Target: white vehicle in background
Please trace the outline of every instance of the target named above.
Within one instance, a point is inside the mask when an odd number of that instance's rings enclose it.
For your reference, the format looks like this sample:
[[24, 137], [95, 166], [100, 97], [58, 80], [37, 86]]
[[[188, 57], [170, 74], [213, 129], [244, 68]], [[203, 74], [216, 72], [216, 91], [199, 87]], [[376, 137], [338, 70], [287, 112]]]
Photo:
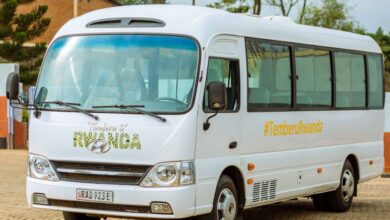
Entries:
[[[29, 147], [29, 173], [27, 179], [27, 200], [32, 207], [59, 210], [63, 211], [65, 219], [92, 219], [109, 216], [174, 219], [197, 216], [201, 219], [224, 220], [240, 219], [245, 209], [304, 196], [312, 196], [316, 209], [340, 212], [348, 211], [357, 192], [357, 184], [379, 176], [383, 169], [383, 139], [384, 121], [383, 60], [381, 50], [370, 37], [296, 24], [287, 19], [250, 17], [207, 8], [182, 6], [130, 6], [99, 10], [71, 20], [57, 33], [46, 54], [37, 85], [36, 103], [28, 108], [36, 109], [30, 120]], [[17, 105], [17, 75], [11, 74], [8, 80], [7, 95]]]

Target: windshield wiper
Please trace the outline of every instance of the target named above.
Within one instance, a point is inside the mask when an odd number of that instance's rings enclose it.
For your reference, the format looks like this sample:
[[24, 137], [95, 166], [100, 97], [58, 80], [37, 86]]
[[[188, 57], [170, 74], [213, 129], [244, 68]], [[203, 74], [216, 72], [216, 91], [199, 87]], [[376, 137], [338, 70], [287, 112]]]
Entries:
[[50, 101], [36, 102], [39, 104], [54, 104], [67, 107], [89, 116], [95, 119], [95, 120], [99, 120], [99, 117], [83, 109], [74, 106], [80, 106], [80, 104], [78, 103], [63, 102], [63, 101], [56, 100], [54, 101]]
[[139, 109], [137, 108], [142, 108], [146, 106], [142, 105], [109, 105], [103, 106], [103, 105], [101, 106], [92, 106], [92, 108], [116, 108], [123, 109], [129, 112], [134, 112], [144, 114], [155, 118], [161, 121], [162, 122], [166, 122], [167, 120], [166, 118], [159, 116], [151, 112]]

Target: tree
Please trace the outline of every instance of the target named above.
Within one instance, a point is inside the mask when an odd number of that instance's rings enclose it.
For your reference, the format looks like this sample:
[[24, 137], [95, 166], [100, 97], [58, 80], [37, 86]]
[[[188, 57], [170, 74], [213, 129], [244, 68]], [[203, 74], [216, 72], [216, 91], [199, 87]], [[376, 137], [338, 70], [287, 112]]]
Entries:
[[309, 25], [340, 30], [347, 31], [351, 32], [364, 33], [364, 30], [360, 27], [357, 24], [349, 15], [349, 11], [348, 8], [343, 0], [323, 0], [323, 5], [311, 6], [306, 9], [306, 13], [302, 19], [302, 23]]
[[306, 13], [307, 1], [308, 0], [303, 0], [303, 4], [299, 18], [299, 23], [302, 23], [303, 21], [303, 19]]
[[290, 16], [292, 11], [294, 11], [293, 9], [297, 7], [300, 7], [301, 4], [299, 3], [302, 3], [302, 6], [299, 12], [297, 20], [300, 23], [302, 23], [305, 13], [306, 15], [307, 0], [266, 0], [266, 2], [268, 5], [278, 9], [280, 12], [282, 16]]
[[376, 41], [379, 45], [380, 46], [385, 58], [385, 68], [386, 86], [386, 90], [389, 91], [390, 89], [390, 32], [386, 35], [381, 27], [377, 29], [376, 33], [368, 34], [370, 36]]
[[245, 0], [221, 0], [214, 3], [207, 5], [209, 7], [221, 9], [224, 9], [230, 12], [237, 13], [246, 13], [249, 11], [250, 7], [247, 5]]
[[297, 0], [266, 0], [268, 4], [268, 5], [276, 7], [280, 9], [282, 15], [285, 16], [289, 16], [292, 8], [297, 5], [299, 1]]
[[371, 36], [380, 46], [382, 50], [385, 57], [385, 72], [386, 84], [387, 90], [390, 90], [390, 33], [387, 35], [384, 33], [382, 28], [378, 28], [377, 33], [366, 33], [364, 29], [359, 26], [349, 15], [349, 11], [347, 6], [343, 0], [323, 0], [323, 4], [318, 6], [311, 6], [307, 8], [307, 12], [303, 19], [304, 24], [328, 28], [346, 31], [353, 32], [360, 34], [365, 34]]
[[253, 6], [251, 7], [247, 0], [221, 0], [214, 3], [208, 5], [208, 7], [211, 7], [220, 9], [224, 9], [230, 12], [237, 13], [247, 13], [251, 8], [254, 10], [251, 12], [256, 15], [260, 15], [261, 11], [261, 5], [262, 1], [260, 0], [253, 0]]
[[260, 0], [254, 0], [253, 5], [253, 14], [258, 15], [260, 15], [262, 7], [261, 8], [262, 1]]
[[35, 0], [0, 0], [0, 57], [7, 62], [20, 62], [20, 73], [21, 81], [27, 85], [35, 82], [42, 59], [42, 56], [46, 49], [45, 43], [38, 43], [31, 47], [23, 46], [26, 42], [30, 41], [39, 36], [47, 29], [50, 23], [50, 18], [43, 18], [48, 8], [46, 5], [41, 5], [35, 8], [31, 11], [25, 14], [16, 14], [16, 10], [19, 5], [33, 2]]

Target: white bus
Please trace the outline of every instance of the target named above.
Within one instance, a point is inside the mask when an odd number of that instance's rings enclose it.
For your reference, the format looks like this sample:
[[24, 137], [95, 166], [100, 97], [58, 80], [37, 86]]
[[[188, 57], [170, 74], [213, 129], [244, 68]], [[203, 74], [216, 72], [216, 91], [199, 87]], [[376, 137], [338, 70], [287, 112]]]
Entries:
[[[111, 216], [143, 218], [175, 219], [196, 216], [200, 219], [225, 220], [241, 219], [245, 209], [306, 196], [312, 198], [315, 207], [321, 210], [343, 212], [348, 210], [357, 191], [357, 184], [379, 176], [384, 168], [383, 152], [384, 114], [383, 57], [380, 48], [370, 37], [296, 24], [287, 18], [274, 17], [264, 18], [234, 14], [214, 9], [185, 6], [126, 6], [95, 11], [71, 20], [61, 28], [50, 45], [41, 68], [34, 105], [30, 106], [34, 111], [29, 123], [29, 171], [27, 179], [27, 200], [32, 207], [64, 211], [65, 220], [90, 219]], [[17, 105], [17, 75], [11, 74], [8, 80], [7, 95]]]

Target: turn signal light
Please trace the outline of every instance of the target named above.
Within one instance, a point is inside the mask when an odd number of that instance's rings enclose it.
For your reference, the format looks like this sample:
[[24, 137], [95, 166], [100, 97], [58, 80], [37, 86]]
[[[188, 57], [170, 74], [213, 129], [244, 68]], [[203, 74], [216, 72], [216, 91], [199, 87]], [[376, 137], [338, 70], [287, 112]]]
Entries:
[[248, 171], [253, 171], [255, 168], [255, 164], [253, 163], [249, 163], [248, 166]]

